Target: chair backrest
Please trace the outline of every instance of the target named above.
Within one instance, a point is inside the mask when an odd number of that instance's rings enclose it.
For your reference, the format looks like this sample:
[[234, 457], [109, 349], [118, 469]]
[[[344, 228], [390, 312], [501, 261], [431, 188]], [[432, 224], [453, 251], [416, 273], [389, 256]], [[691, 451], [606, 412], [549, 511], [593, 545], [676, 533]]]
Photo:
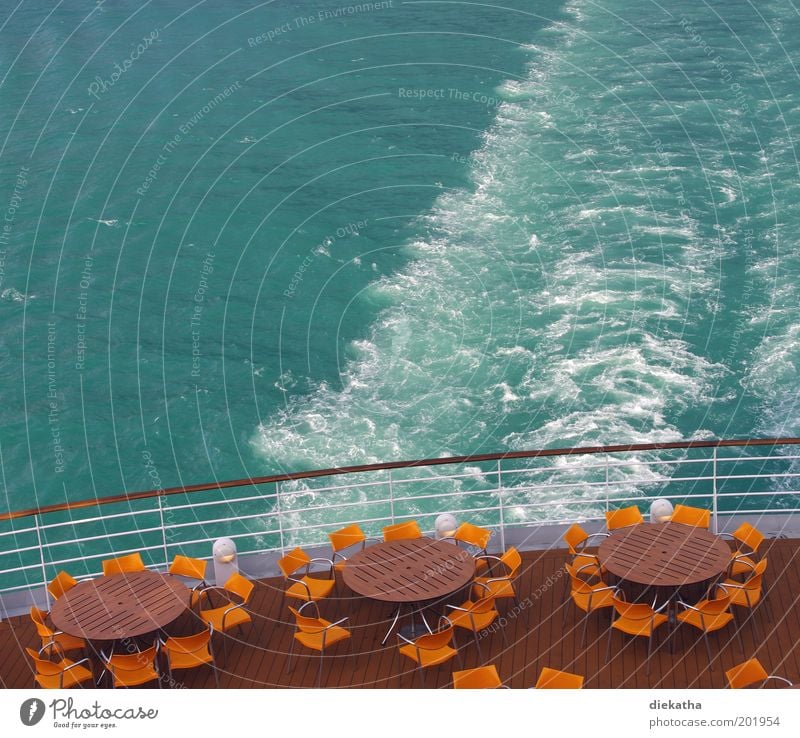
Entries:
[[429, 634], [425, 634], [418, 637], [414, 640], [415, 645], [421, 649], [430, 650], [437, 650], [450, 644], [453, 634], [454, 629], [452, 625], [448, 625], [436, 632]]
[[465, 609], [474, 614], [485, 614], [495, 610], [495, 598], [490, 596], [488, 597], [483, 597], [474, 601], [471, 601], [466, 605]]
[[60, 598], [65, 593], [77, 585], [77, 581], [71, 575], [64, 571], [59, 571], [58, 573], [48, 585], [48, 592], [56, 599]]
[[319, 633], [327, 628], [329, 626], [318, 617], [312, 617], [304, 615], [293, 607], [289, 605], [289, 609], [294, 616], [298, 630], [307, 633]]
[[621, 509], [606, 511], [605, 516], [608, 530], [614, 530], [642, 523], [644, 519], [641, 512], [637, 506], [630, 506]]
[[708, 529], [710, 525], [711, 514], [709, 510], [705, 509], [679, 504], [675, 506], [670, 522], [674, 522], [695, 527], [700, 527]]
[[169, 570], [170, 574], [189, 577], [190, 578], [200, 580], [205, 580], [205, 576], [207, 563], [205, 560], [193, 558], [177, 554], [174, 558]]
[[508, 577], [513, 577], [522, 564], [522, 559], [516, 548], [511, 547], [500, 557], [500, 561], [508, 568]]
[[589, 583], [579, 577], [575, 568], [568, 564], [564, 564], [571, 581], [571, 590], [573, 594], [580, 594], [587, 595], [592, 594], [593, 588]]
[[453, 536], [455, 540], [474, 546], [480, 549], [485, 550], [493, 533], [490, 530], [482, 528], [468, 522], [464, 522], [458, 528]]
[[733, 534], [733, 538], [744, 545], [752, 551], [756, 551], [765, 538], [763, 534], [750, 524], [745, 522], [740, 525]]
[[201, 649], [209, 644], [213, 633], [213, 627], [210, 623], [207, 629], [199, 633], [187, 636], [171, 636], [161, 643], [168, 656], [171, 652], [178, 653], [193, 653]]
[[131, 573], [145, 570], [146, 568], [139, 552], [135, 552], [124, 556], [113, 559], [105, 560], [102, 563], [104, 577], [122, 573]]
[[725, 672], [729, 687], [733, 689], [741, 689], [768, 678], [767, 672], [757, 659], [753, 658], [736, 666]]
[[157, 652], [157, 646], [155, 645], [141, 651], [133, 653], [119, 654], [112, 654], [107, 660], [107, 664], [112, 670], [117, 669], [128, 672], [153, 668]]
[[26, 651], [33, 662], [36, 668], [37, 673], [46, 676], [55, 676], [60, 674], [63, 670], [62, 666], [58, 663], [43, 658], [32, 648], [26, 647]]
[[453, 672], [453, 685], [454, 689], [493, 689], [502, 686], [502, 682], [494, 664], [466, 670]]
[[49, 638], [53, 636], [54, 631], [46, 625], [44, 621], [48, 613], [35, 606], [30, 608], [30, 615], [31, 619], [35, 625], [38, 635], [43, 638]]
[[353, 524], [334, 532], [328, 533], [333, 551], [337, 552], [362, 542], [366, 540], [366, 536], [362, 529], [357, 524]]
[[388, 526], [382, 529], [385, 541], [389, 541], [405, 539], [413, 539], [422, 537], [422, 533], [416, 521], [408, 521]]
[[243, 603], [248, 603], [255, 586], [250, 580], [238, 573], [233, 573], [223, 586], [226, 590], [240, 597]]
[[633, 620], [642, 620], [651, 618], [654, 614], [654, 610], [649, 604], [643, 603], [629, 603], [619, 597], [615, 593], [612, 597], [612, 602], [616, 611], [619, 616]]
[[579, 689], [583, 687], [584, 677], [579, 675], [546, 667], [543, 667], [535, 686], [536, 689]]
[[311, 557], [300, 547], [296, 547], [279, 560], [278, 564], [284, 576], [288, 577], [295, 573], [298, 569], [307, 565], [311, 561]]
[[768, 563], [768, 559], [765, 557], [757, 562], [754, 568], [742, 585], [746, 589], [752, 591], [761, 590], [762, 585], [763, 576], [767, 568]]
[[589, 538], [588, 534], [579, 524], [574, 524], [563, 534], [563, 539], [567, 544], [571, 553], [577, 553], [577, 547]]
[[703, 600], [695, 605], [702, 615], [707, 615], [713, 617], [724, 613], [728, 608], [730, 604], [731, 594], [726, 594], [715, 598]]

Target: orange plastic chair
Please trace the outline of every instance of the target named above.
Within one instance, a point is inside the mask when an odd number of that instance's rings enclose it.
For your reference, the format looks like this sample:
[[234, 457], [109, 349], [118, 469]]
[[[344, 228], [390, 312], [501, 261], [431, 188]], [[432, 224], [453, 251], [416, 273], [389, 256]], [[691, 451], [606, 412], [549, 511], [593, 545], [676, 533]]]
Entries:
[[652, 652], [652, 641], [655, 630], [667, 622], [669, 618], [660, 612], [668, 606], [669, 600], [655, 609], [655, 599], [652, 605], [641, 603], [628, 603], [615, 594], [612, 599], [616, 619], [612, 620], [611, 628], [609, 629], [605, 662], [609, 662], [611, 643], [611, 637], [614, 630], [636, 637], [648, 637], [648, 649], [646, 675], [650, 674], [650, 660]]
[[[453, 536], [453, 540], [469, 548], [475, 549], [472, 554], [487, 555], [487, 547], [492, 535], [492, 531], [475, 525], [468, 522], [464, 522], [458, 528]], [[476, 570], [479, 574], [486, 570], [487, 564], [485, 560], [480, 559], [476, 559]]]
[[637, 506], [629, 506], [622, 509], [606, 511], [605, 515], [607, 527], [609, 531], [617, 530], [639, 524], [645, 522], [641, 512]]
[[772, 619], [768, 601], [763, 596], [763, 577], [768, 564], [768, 560], [765, 556], [754, 567], [750, 576], [743, 583], [732, 579], [726, 579], [718, 586], [722, 591], [730, 596], [731, 605], [750, 610], [755, 630], [759, 632], [759, 627], [754, 615], [755, 609], [762, 600], [766, 602], [769, 619]]
[[[459, 606], [447, 605], [452, 611], [447, 616], [452, 625], [472, 632], [481, 663], [483, 661], [482, 650], [480, 645], [479, 632], [484, 631], [500, 616], [497, 610], [494, 597], [488, 596], [488, 587], [476, 584], [475, 588], [483, 588], [485, 597], [475, 600], [467, 600]], [[505, 628], [500, 627], [506, 646], [508, 643]]]
[[35, 666], [36, 672], [34, 676], [35, 683], [45, 689], [61, 689], [73, 687], [93, 679], [90, 660], [86, 658], [76, 662], [64, 658], [57, 662], [41, 658], [41, 655], [31, 648], [25, 648]]
[[48, 585], [47, 589], [51, 596], [56, 600], [61, 597], [64, 593], [76, 586], [78, 581], [65, 571], [60, 571]]
[[138, 686], [154, 680], [158, 681], [159, 688], [161, 688], [161, 678], [156, 665], [156, 658], [158, 651], [158, 644], [137, 653], [115, 654], [108, 656], [101, 652], [100, 656], [105, 668], [98, 681], [107, 673], [111, 675], [113, 688]]
[[328, 536], [331, 543], [332, 551], [331, 561], [333, 561], [335, 571], [342, 572], [346, 564], [347, 558], [339, 552], [361, 544], [360, 550], [364, 550], [368, 538], [361, 528], [357, 524], [352, 524], [334, 532], [328, 533]]
[[[316, 618], [301, 614], [304, 608], [312, 605], [317, 609], [317, 604], [310, 601], [305, 603], [297, 610], [290, 605], [289, 609], [295, 617], [296, 631], [292, 640], [287, 665], [287, 673], [291, 672], [295, 641], [307, 648], [319, 652], [320, 656], [317, 684], [318, 689], [321, 685], [322, 671], [326, 648], [340, 642], [351, 638], [351, 631], [341, 626], [348, 621], [347, 616], [335, 622], [331, 622], [320, 617], [318, 609]], [[352, 648], [352, 641], [349, 642]]]
[[113, 559], [106, 560], [102, 561], [103, 575], [108, 576], [125, 573], [132, 573], [146, 570], [146, 568], [140, 554], [137, 552], [128, 555]]
[[683, 524], [689, 526], [708, 529], [710, 527], [711, 515], [710, 510], [677, 504], [674, 509], [670, 522]]
[[546, 667], [543, 667], [535, 686], [536, 689], [582, 689], [585, 679], [583, 676]]
[[55, 631], [45, 624], [45, 619], [50, 614], [34, 606], [30, 610], [30, 617], [34, 624], [41, 641], [43, 649], [51, 647], [54, 645], [60, 649], [62, 657], [67, 652], [86, 649], [86, 643], [84, 639], [70, 635], [61, 631]]
[[[585, 644], [587, 626], [589, 614], [604, 608], [613, 607], [613, 598], [616, 588], [607, 585], [601, 580], [594, 584], [589, 583], [580, 577], [581, 570], [568, 564], [564, 564], [570, 583], [570, 596], [575, 605], [584, 612], [584, 623], [581, 646]], [[565, 607], [562, 625], [566, 623], [568, 608]], [[590, 569], [593, 565], [588, 565]]]
[[416, 665], [416, 669], [419, 673], [422, 687], [425, 688], [424, 670], [444, 663], [456, 656], [460, 668], [461, 660], [455, 640], [455, 629], [446, 617], [442, 617], [437, 632], [423, 635], [411, 640], [398, 633], [398, 639], [403, 645], [397, 646], [400, 654], [412, 660]]
[[184, 577], [198, 582], [192, 587], [192, 592], [190, 604], [192, 608], [199, 603], [204, 596], [202, 590], [208, 586], [205, 580], [207, 563], [205, 560], [193, 558], [181, 555], [176, 555], [169, 569], [169, 575]]
[[758, 659], [754, 658], [735, 666], [725, 672], [729, 688], [734, 689], [739, 689], [746, 688], [760, 682], [763, 688], [765, 682], [772, 680], [777, 680], [785, 684], [789, 687], [794, 686], [791, 681], [783, 677], [768, 674]]
[[[220, 592], [226, 597], [227, 601], [224, 605], [214, 608], [200, 610], [200, 617], [205, 623], [213, 627], [214, 632], [224, 633], [246, 623], [252, 623], [252, 618], [246, 608], [256, 585], [240, 574], [234, 572], [222, 587], [208, 587], [202, 592], [210, 598], [210, 594], [215, 591]], [[223, 656], [226, 655], [227, 639], [223, 638]], [[229, 595], [233, 595], [241, 601], [237, 603], [230, 599]]]
[[384, 541], [390, 541], [408, 539], [414, 539], [422, 537], [422, 533], [417, 522], [412, 520], [384, 527], [382, 530], [384, 537]]
[[513, 583], [522, 564], [522, 558], [515, 548], [511, 546], [502, 556], [482, 555], [476, 558], [480, 560], [484, 560], [488, 563], [495, 562], [503, 565], [506, 573], [500, 576], [488, 576], [476, 577], [473, 596], [477, 598], [488, 596], [495, 598], [514, 598], [519, 605], [517, 595]]
[[498, 673], [497, 669], [493, 664], [481, 667], [453, 672], [452, 676], [454, 689], [495, 689], [504, 687]]
[[[277, 562], [287, 582], [293, 582], [284, 590], [283, 599], [292, 598], [304, 601], [317, 601], [329, 596], [336, 585], [334, 564], [332, 560], [321, 558], [311, 558], [302, 548], [296, 547]], [[330, 579], [322, 579], [310, 576], [311, 565], [318, 563], [325, 563], [329, 572]], [[305, 572], [301, 578], [294, 576], [297, 572], [304, 568]]]
[[160, 638], [160, 646], [166, 658], [170, 680], [174, 679], [172, 671], [197, 668], [206, 665], [210, 665], [212, 669], [216, 686], [219, 687], [219, 681], [212, 646], [213, 625], [209, 623], [206, 630], [197, 634], [181, 637], [170, 637], [165, 640]]
[[729, 576], [736, 576], [749, 573], [754, 569], [756, 561], [753, 556], [766, 538], [761, 532], [749, 523], [743, 523], [731, 534], [726, 533], [718, 534], [722, 537], [727, 537], [737, 541], [738, 549], [732, 553], [730, 566], [728, 572]]
[[[731, 596], [723, 593], [715, 599], [704, 599], [693, 606], [678, 599], [678, 603], [685, 609], [677, 615], [677, 621], [691, 626], [701, 631], [705, 643], [709, 661], [709, 668], [713, 671], [713, 660], [707, 633], [719, 631], [735, 620], [730, 610]], [[735, 629], [743, 656], [744, 649], [739, 628]]]
[[[588, 553], [584, 550], [591, 539], [597, 537], [608, 537], [609, 534], [604, 532], [591, 534], [587, 533], [579, 524], [574, 524], [563, 534], [563, 540], [567, 543], [572, 559], [571, 564], [578, 569], [582, 569], [588, 573], [595, 576], [600, 576], [603, 570], [598, 558], [595, 554]], [[584, 568], [591, 565], [594, 569], [586, 569]]]

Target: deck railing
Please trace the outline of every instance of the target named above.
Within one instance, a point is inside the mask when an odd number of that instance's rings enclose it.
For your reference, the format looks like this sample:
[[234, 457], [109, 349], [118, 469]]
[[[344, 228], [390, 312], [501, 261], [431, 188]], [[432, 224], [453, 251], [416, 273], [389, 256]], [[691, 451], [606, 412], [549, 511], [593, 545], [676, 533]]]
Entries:
[[754, 516], [800, 512], [798, 438], [685, 442], [527, 451], [354, 466], [146, 491], [0, 514], [0, 593], [41, 587], [63, 568], [78, 576], [98, 574], [103, 559], [140, 550], [149, 566], [166, 567], [177, 553], [208, 559], [213, 541], [224, 536], [235, 540], [241, 554], [284, 551], [296, 545], [326, 545], [328, 532], [355, 521], [372, 535], [390, 523], [413, 518], [431, 532], [436, 516], [443, 511], [495, 530], [496, 547], [504, 548], [507, 529], [602, 519], [610, 507], [637, 504], [646, 512], [653, 497], [710, 508], [715, 531], [723, 517], [745, 511]]

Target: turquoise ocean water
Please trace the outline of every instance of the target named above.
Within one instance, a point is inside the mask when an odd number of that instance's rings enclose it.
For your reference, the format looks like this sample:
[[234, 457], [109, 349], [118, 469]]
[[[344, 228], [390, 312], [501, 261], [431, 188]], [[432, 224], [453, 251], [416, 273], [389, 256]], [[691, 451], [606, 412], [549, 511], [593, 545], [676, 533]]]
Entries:
[[800, 206], [796, 142], [800, 126], [800, 13], [789, 0], [658, 4], [625, 0], [344, 3], [340, 0], [253, 2], [22, 2], [0, 9], [0, 373], [1, 508], [9, 509], [173, 485], [353, 463], [543, 447], [800, 433], [797, 386], [800, 351]]

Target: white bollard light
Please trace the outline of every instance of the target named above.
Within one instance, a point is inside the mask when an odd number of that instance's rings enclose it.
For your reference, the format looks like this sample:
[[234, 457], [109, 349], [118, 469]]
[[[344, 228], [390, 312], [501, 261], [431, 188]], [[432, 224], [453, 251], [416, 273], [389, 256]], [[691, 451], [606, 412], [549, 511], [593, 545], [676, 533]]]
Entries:
[[435, 535], [437, 540], [451, 538], [454, 536], [458, 526], [456, 519], [451, 513], [443, 513], [436, 518], [435, 525]]
[[213, 545], [213, 556], [215, 583], [218, 587], [224, 585], [233, 573], [238, 573], [237, 549], [234, 541], [229, 538], [220, 538]]
[[667, 499], [655, 499], [650, 506], [650, 523], [660, 523], [669, 522], [674, 511], [673, 505]]

